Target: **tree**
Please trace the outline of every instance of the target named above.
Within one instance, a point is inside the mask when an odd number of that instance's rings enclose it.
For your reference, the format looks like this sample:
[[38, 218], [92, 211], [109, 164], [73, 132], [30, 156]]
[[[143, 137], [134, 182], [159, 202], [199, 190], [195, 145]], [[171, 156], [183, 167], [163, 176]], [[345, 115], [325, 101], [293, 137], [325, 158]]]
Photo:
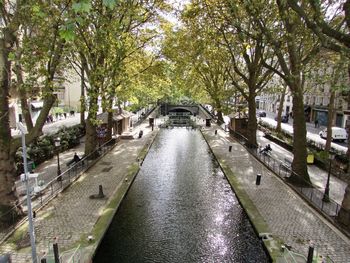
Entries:
[[[289, 180], [299, 184], [306, 184], [310, 183], [307, 167], [306, 128], [304, 112], [302, 76], [303, 69], [315, 55], [319, 52], [320, 48], [316, 37], [306, 30], [300, 18], [292, 13], [285, 1], [276, 0], [276, 5], [266, 5], [265, 1], [253, 4], [246, 4], [245, 6], [250, 15], [255, 18], [256, 25], [264, 35], [267, 41], [274, 50], [279, 63], [279, 68], [272, 68], [265, 62], [265, 66], [271, 69], [285, 81], [291, 92], [293, 97], [293, 119], [294, 117], [293, 128], [294, 132], [293, 139], [293, 152], [294, 156], [292, 164], [293, 173]], [[272, 12], [278, 13], [277, 20], [271, 20]]]
[[156, 8], [162, 1], [155, 1], [93, 1], [91, 2], [82, 0], [73, 5], [73, 11], [70, 19], [67, 24], [66, 38], [73, 41], [76, 51], [80, 55], [89, 84], [87, 90], [87, 94], [89, 98], [88, 107], [88, 116], [86, 122], [86, 131], [85, 154], [89, 154], [95, 150], [97, 144], [96, 139], [96, 129], [97, 123], [96, 119], [98, 108], [98, 99], [101, 95], [104, 109], [110, 111], [114, 92], [113, 89], [116, 88], [115, 76], [119, 74], [119, 69], [123, 66], [122, 62], [128, 52], [125, 45], [125, 39], [131, 36], [140, 37], [138, 29], [143, 26], [146, 22], [151, 22]]
[[287, 87], [288, 86], [284, 85], [283, 86], [280, 93], [282, 94], [279, 97], [279, 104], [277, 116], [277, 122], [276, 131], [277, 133], [281, 133], [281, 125], [282, 115], [284, 103], [286, 93], [287, 89]]
[[163, 52], [170, 60], [174, 61], [179, 69], [181, 69], [181, 74], [187, 78], [189, 82], [193, 83], [197, 81], [196, 85], [187, 88], [192, 90], [191, 93], [194, 94], [198, 88], [202, 89], [210, 99], [210, 103], [217, 112], [218, 122], [223, 124], [223, 112], [225, 108], [224, 102], [228, 100], [232, 94], [232, 86], [229, 82], [229, 77], [227, 69], [229, 61], [224, 50], [216, 45], [211, 39], [215, 34], [213, 29], [204, 24], [197, 23], [197, 16], [200, 8], [191, 5], [182, 15], [182, 19], [184, 23], [183, 27], [177, 29], [169, 30], [163, 46]]
[[272, 49], [266, 44], [262, 34], [255, 30], [253, 22], [243, 8], [238, 9], [236, 3], [229, 2], [226, 6], [218, 2], [217, 7], [213, 7], [213, 3], [206, 5], [206, 9], [209, 14], [210, 18], [209, 24], [213, 25], [221, 34], [222, 39], [218, 39], [218, 45], [223, 45], [226, 49], [231, 58], [231, 63], [227, 69], [234, 88], [238, 90], [248, 103], [248, 123], [247, 138], [251, 146], [257, 146], [256, 134], [257, 130], [256, 109], [256, 97], [259, 93], [267, 84], [273, 75], [273, 70], [264, 68], [264, 63], [269, 62], [269, 66], [273, 68], [277, 66], [273, 59], [274, 53]]
[[[45, 3], [37, 3], [34, 1], [8, 1], [1, 1], [2, 35], [0, 39], [0, 69], [1, 73], [0, 118], [0, 195], [1, 199], [0, 204], [6, 207], [10, 206], [14, 198], [13, 192], [14, 170], [14, 154], [21, 144], [20, 138], [14, 139], [11, 137], [11, 133], [9, 125], [8, 104], [9, 93], [11, 85], [11, 65], [15, 65], [14, 70], [17, 77], [16, 86], [19, 90], [20, 97], [23, 104], [27, 103], [28, 91], [31, 87], [24, 82], [22, 69], [30, 64], [35, 66], [25, 73], [34, 75], [41, 80], [40, 91], [42, 97], [44, 101], [44, 105], [34, 126], [28, 116], [28, 111], [25, 115], [25, 119], [29, 128], [29, 132], [26, 136], [26, 142], [31, 142], [42, 134], [42, 128], [46, 120], [48, 113], [56, 99], [53, 93], [55, 78], [61, 62], [64, 48], [64, 42], [59, 36], [60, 27], [65, 8], [68, 6], [64, 1], [60, 1], [55, 5], [48, 5]], [[33, 53], [29, 55], [34, 49], [36, 53], [34, 58]], [[34, 33], [30, 36], [25, 32], [32, 32]], [[24, 111], [27, 110], [25, 104]]]
[[[325, 3], [321, 1], [316, 1], [310, 0], [306, 1], [310, 8], [306, 10], [303, 7], [297, 0], [287, 0], [289, 6], [304, 20], [306, 25], [319, 39], [324, 47], [341, 54], [345, 54], [348, 60], [348, 74], [350, 77], [350, 64], [349, 60], [350, 54], [350, 0], [336, 2], [340, 5], [335, 8], [332, 6], [333, 2], [331, 1]], [[350, 227], [350, 185], [348, 185], [346, 189], [344, 198], [342, 203], [342, 207], [338, 215], [338, 221], [343, 224], [349, 229]], [[350, 129], [350, 123], [349, 119], [350, 109], [350, 92], [348, 87], [347, 92], [347, 96], [348, 108], [345, 112], [348, 117], [346, 127], [349, 134]], [[348, 147], [347, 156], [349, 161], [348, 166], [348, 173], [350, 173], [350, 140], [348, 140]], [[334, 12], [330, 19], [326, 12], [330, 6], [334, 10], [342, 12]], [[339, 8], [343, 3], [342, 10]]]

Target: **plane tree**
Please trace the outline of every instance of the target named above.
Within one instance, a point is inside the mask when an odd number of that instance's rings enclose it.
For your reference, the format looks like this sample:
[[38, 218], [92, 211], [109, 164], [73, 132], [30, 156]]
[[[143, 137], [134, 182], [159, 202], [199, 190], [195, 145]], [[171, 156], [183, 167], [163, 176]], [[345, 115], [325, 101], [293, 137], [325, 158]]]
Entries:
[[292, 95], [293, 109], [293, 153], [294, 157], [292, 163], [293, 175], [288, 179], [292, 182], [299, 184], [307, 184], [311, 182], [307, 170], [306, 125], [304, 111], [302, 75], [303, 69], [320, 50], [320, 45], [317, 37], [308, 30], [304, 25], [301, 19], [292, 12], [285, 1], [277, 0], [275, 4], [270, 4], [263, 0], [261, 1], [251, 1], [245, 2], [241, 1], [248, 13], [253, 18], [256, 26], [264, 36], [266, 41], [274, 51], [280, 67], [272, 68], [266, 62], [265, 66], [271, 69], [283, 79], [288, 87]]
[[231, 82], [234, 87], [248, 103], [248, 121], [247, 138], [251, 146], [257, 146], [256, 134], [257, 130], [256, 107], [256, 97], [268, 83], [273, 74], [272, 70], [263, 65], [268, 62], [270, 67], [276, 67], [276, 63], [274, 59], [274, 51], [265, 42], [264, 36], [259, 30], [255, 30], [255, 26], [252, 20], [247, 13], [244, 8], [238, 8], [237, 4], [233, 2], [226, 2], [211, 0], [199, 0], [198, 6], [204, 5], [202, 18], [214, 31], [220, 33], [211, 39], [230, 56], [230, 61], [226, 69], [230, 77]]
[[73, 8], [70, 19], [67, 22], [66, 38], [72, 42], [81, 59], [88, 82], [87, 93], [89, 100], [87, 103], [88, 115], [86, 122], [86, 132], [85, 155], [94, 151], [97, 145], [96, 138], [96, 127], [98, 123], [96, 119], [98, 108], [98, 99], [100, 95], [104, 103], [103, 108], [111, 112], [114, 90], [118, 85], [119, 81], [117, 75], [121, 72], [120, 69], [125, 66], [121, 63], [130, 50], [127, 50], [126, 39], [130, 39], [131, 34], [136, 38], [142, 37], [139, 29], [152, 21], [157, 7], [161, 5], [163, 1], [116, 1], [112, 0], [108, 1], [88, 1], [82, 0], [73, 4]]
[[207, 97], [210, 98], [210, 103], [217, 113], [218, 123], [224, 123], [223, 114], [225, 110], [225, 102], [232, 96], [232, 86], [230, 83], [227, 68], [228, 58], [227, 54], [210, 39], [216, 33], [209, 27], [202, 23], [197, 23], [199, 8], [191, 6], [186, 9], [182, 15], [182, 20], [183, 24], [180, 28], [169, 30], [163, 45], [163, 54], [170, 60], [174, 62], [179, 69], [183, 71], [183, 76], [186, 76], [188, 83], [192, 83], [196, 82], [196, 85], [189, 87], [194, 95], [199, 88], [205, 91]]
[[[349, 60], [350, 54], [350, 0], [334, 1], [319, 1], [309, 0], [301, 2], [294, 0], [287, 0], [288, 5], [292, 9], [301, 17], [308, 28], [316, 35], [323, 46], [346, 57], [348, 64], [348, 74], [350, 77], [350, 64]], [[344, 198], [342, 203], [342, 207], [339, 213], [338, 218], [339, 222], [345, 225], [349, 230], [350, 226], [350, 185], [348, 185], [346, 189]], [[350, 126], [349, 116], [350, 114], [350, 88], [348, 87], [345, 93], [347, 97], [348, 109], [344, 112], [347, 117], [346, 127], [349, 134]], [[350, 140], [348, 140], [348, 147], [347, 156], [348, 161], [347, 172], [350, 173]]]
[[[12, 138], [9, 123], [9, 98], [12, 91], [20, 97], [24, 112], [24, 119], [28, 128], [28, 133], [26, 137], [26, 142], [31, 142], [42, 134], [42, 129], [51, 108], [56, 100], [54, 84], [61, 68], [65, 46], [65, 41], [59, 36], [63, 20], [66, 14], [65, 10], [69, 7], [70, 1], [58, 0], [51, 4], [43, 2], [18, 0], [20, 1], [0, 1], [2, 33], [0, 39], [0, 77], [1, 81], [0, 106], [0, 201], [0, 205], [5, 208], [10, 206], [15, 198], [13, 192], [15, 170], [14, 161], [14, 155], [21, 144], [20, 138]], [[34, 126], [29, 117], [28, 104], [28, 98], [32, 97], [35, 89], [43, 101], [43, 107]], [[33, 81], [34, 77], [38, 81]]]

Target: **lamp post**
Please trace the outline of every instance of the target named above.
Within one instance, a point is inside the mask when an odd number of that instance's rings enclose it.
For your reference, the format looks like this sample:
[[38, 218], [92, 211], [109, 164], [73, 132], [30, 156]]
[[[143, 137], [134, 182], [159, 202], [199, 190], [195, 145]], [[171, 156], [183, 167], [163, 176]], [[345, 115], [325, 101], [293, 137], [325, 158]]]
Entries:
[[26, 194], [27, 204], [28, 214], [29, 234], [32, 253], [32, 261], [33, 263], [37, 263], [37, 257], [35, 239], [34, 229], [33, 220], [33, 216], [31, 203], [31, 199], [29, 187], [28, 176], [27, 157], [27, 153], [25, 141], [25, 135], [26, 131], [22, 123], [20, 121], [17, 125], [20, 131], [21, 131], [22, 139], [23, 162], [25, 176]]
[[330, 201], [329, 197], [330, 185], [330, 180], [331, 170], [332, 160], [334, 159], [335, 155], [334, 153], [330, 152], [329, 153], [329, 169], [328, 173], [327, 182], [326, 184], [324, 193], [322, 201], [323, 200], [324, 202], [328, 202]]
[[58, 137], [53, 141], [55, 142], [55, 146], [57, 149], [57, 181], [62, 181], [62, 178], [60, 177], [61, 171], [60, 167], [59, 152], [60, 142], [60, 138]]

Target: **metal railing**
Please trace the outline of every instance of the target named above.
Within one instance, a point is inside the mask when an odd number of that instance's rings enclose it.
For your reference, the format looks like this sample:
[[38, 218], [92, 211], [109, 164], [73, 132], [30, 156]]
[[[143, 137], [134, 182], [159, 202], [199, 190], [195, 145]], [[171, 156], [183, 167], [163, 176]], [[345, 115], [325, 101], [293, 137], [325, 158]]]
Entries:
[[[293, 175], [297, 178], [299, 182], [303, 182], [303, 184], [297, 185], [293, 184], [289, 184], [298, 194], [311, 204], [317, 209], [327, 215], [330, 220], [336, 225], [340, 226], [335, 219], [343, 206], [330, 198], [328, 202], [323, 201], [324, 191], [321, 191], [305, 180], [300, 176], [294, 172], [287, 162], [275, 159], [267, 154], [260, 153], [259, 149], [255, 146], [249, 144], [247, 139], [242, 135], [231, 130], [230, 133], [235, 139], [245, 146], [248, 151], [268, 167], [272, 171], [285, 181], [288, 182], [288, 178]], [[342, 211], [343, 215], [350, 220], [350, 212], [344, 208]]]
[[[102, 157], [112, 149], [116, 144], [118, 140], [114, 138], [99, 147], [92, 153], [84, 157], [78, 162], [73, 165], [54, 179], [45, 183], [40, 189], [40, 191], [32, 192], [31, 196], [33, 213], [46, 204], [71, 184], [84, 172], [97, 162]], [[22, 201], [18, 201], [16, 205], [0, 216], [0, 224], [3, 224], [0, 229], [4, 229], [0, 233], [0, 243], [5, 240], [12, 231], [20, 224], [27, 220], [26, 201], [26, 197]], [[23, 215], [20, 221], [18, 217], [19, 211]]]

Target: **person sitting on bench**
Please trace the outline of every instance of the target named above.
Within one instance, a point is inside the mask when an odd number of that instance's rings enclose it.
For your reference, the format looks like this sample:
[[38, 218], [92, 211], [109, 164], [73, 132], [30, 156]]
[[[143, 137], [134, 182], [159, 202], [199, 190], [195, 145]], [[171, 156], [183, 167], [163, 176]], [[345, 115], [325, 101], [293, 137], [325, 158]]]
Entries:
[[73, 157], [70, 161], [67, 162], [67, 166], [70, 166], [77, 163], [81, 160], [79, 156], [78, 156], [76, 152], [75, 153]]
[[73, 159], [74, 162], [76, 163], [80, 161], [81, 160], [79, 156], [78, 156], [76, 152], [75, 153]]

